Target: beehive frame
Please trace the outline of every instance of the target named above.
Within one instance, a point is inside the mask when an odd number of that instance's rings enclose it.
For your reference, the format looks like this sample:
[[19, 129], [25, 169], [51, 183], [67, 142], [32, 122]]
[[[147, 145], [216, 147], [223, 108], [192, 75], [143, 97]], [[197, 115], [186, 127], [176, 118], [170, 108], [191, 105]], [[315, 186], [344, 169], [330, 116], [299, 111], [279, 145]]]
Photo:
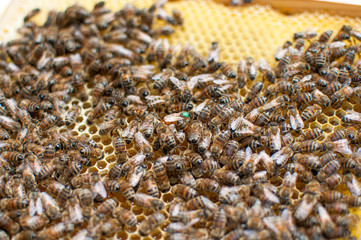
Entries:
[[[211, 1], [201, 0], [199, 1], [179, 1], [169, 2], [165, 8], [169, 10], [175, 8], [182, 12], [185, 20], [184, 25], [175, 32], [169, 39], [172, 45], [190, 43], [196, 47], [201, 53], [206, 54], [211, 42], [217, 41], [221, 48], [221, 61], [237, 64], [238, 60], [247, 56], [252, 56], [257, 60], [262, 57], [274, 65], [274, 51], [287, 40], [292, 38], [292, 33], [308, 29], [315, 29], [320, 33], [328, 29], [339, 30], [343, 24], [347, 24], [361, 30], [361, 19], [345, 17], [316, 12], [312, 13], [307, 12], [290, 16], [286, 16], [266, 6], [252, 5], [244, 8], [238, 7], [230, 7]], [[17, 28], [22, 25], [22, 17], [31, 9], [39, 6], [43, 12], [37, 17], [39, 21], [44, 21], [47, 11], [52, 9], [63, 10], [76, 1], [57, 1], [55, 6], [51, 1], [39, 0], [32, 1], [14, 0], [0, 20], [0, 41], [6, 41], [15, 37]], [[75, 124], [68, 127], [61, 127], [65, 130], [70, 129], [76, 135], [85, 134], [102, 146], [105, 153], [104, 159], [97, 162], [93, 166], [88, 168], [88, 172], [99, 171], [100, 175], [105, 175], [110, 167], [116, 163], [110, 135], [99, 136], [96, 125], [89, 125], [86, 120], [86, 115], [91, 107], [90, 100], [81, 104], [79, 100], [75, 99], [68, 104], [80, 104], [82, 111]], [[340, 128], [341, 118], [347, 110], [354, 109], [361, 113], [361, 103], [350, 101], [337, 110], [329, 108], [325, 110], [325, 114], [317, 117], [317, 121], [310, 123], [305, 130], [317, 127], [321, 128], [325, 131], [326, 135]], [[114, 235], [114, 239], [140, 239], [137, 229], [125, 229]], [[138, 221], [148, 214], [137, 206], [122, 202], [123, 207], [130, 209], [137, 215]], [[107, 2], [107, 7], [113, 10], [120, 9], [127, 1], [120, 1], [112, 0]], [[90, 10], [96, 1], [81, 0], [77, 2]], [[132, 2], [137, 6], [142, 7], [150, 6], [152, 1], [137, 0]], [[164, 233], [161, 227], [152, 232], [151, 237], [161, 239]], [[170, 193], [163, 193], [161, 198], [169, 203], [174, 197]], [[358, 238], [361, 234], [361, 228], [356, 227], [353, 233]], [[247, 88], [240, 91], [243, 96], [248, 92]], [[149, 236], [141, 239], [152, 239]], [[115, 195], [120, 199], [123, 197]]]

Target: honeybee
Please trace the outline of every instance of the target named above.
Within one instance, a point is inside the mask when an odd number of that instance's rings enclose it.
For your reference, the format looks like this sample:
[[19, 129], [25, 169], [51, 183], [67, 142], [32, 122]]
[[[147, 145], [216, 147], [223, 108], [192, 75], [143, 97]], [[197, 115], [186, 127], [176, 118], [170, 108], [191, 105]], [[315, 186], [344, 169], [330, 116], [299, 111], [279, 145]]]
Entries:
[[157, 161], [156, 160], [153, 164], [153, 170], [155, 174], [160, 190], [165, 192], [169, 190], [170, 188], [170, 184], [166, 170], [163, 165], [163, 164]]
[[130, 158], [123, 164], [122, 169], [125, 172], [129, 172], [139, 165], [143, 164], [146, 157], [147, 156], [142, 153], [143, 152], [139, 152], [139, 153]]
[[170, 80], [174, 85], [180, 93], [182, 103], [183, 102], [189, 102], [192, 98], [192, 92], [198, 81], [198, 78], [194, 77], [190, 78], [190, 80], [185, 83], [181, 82], [178, 78], [173, 77], [169, 77]]
[[343, 154], [349, 155], [353, 153], [351, 149], [350, 150], [349, 141], [348, 139], [339, 139], [341, 140], [326, 142], [324, 144], [324, 148], [328, 150], [333, 150], [331, 151], [337, 152]]
[[188, 209], [193, 210], [199, 209], [203, 209], [205, 208], [213, 212], [217, 210], [218, 208], [218, 206], [206, 197], [204, 196], [199, 196], [197, 197], [192, 199], [187, 202], [187, 205]]
[[227, 142], [231, 135], [231, 134], [230, 130], [226, 130], [222, 131], [218, 134], [213, 136], [213, 143], [210, 149], [210, 150], [215, 157], [218, 158], [219, 158], [223, 150], [223, 148]]
[[196, 144], [200, 142], [202, 135], [203, 128], [203, 124], [199, 121], [196, 121], [191, 125], [190, 130], [188, 136], [188, 141], [191, 143]]
[[98, 206], [96, 211], [95, 212], [96, 215], [99, 216], [101, 215], [106, 216], [110, 215], [117, 206], [117, 202], [113, 199], [109, 198], [111, 199], [108, 199]]
[[351, 123], [356, 124], [361, 123], [361, 114], [352, 110], [347, 110], [347, 114], [342, 117], [342, 121], [346, 123], [351, 124]]
[[303, 121], [307, 121], [321, 114], [322, 112], [322, 107], [316, 104], [315, 105], [309, 106], [301, 113], [301, 117]]
[[269, 144], [272, 151], [277, 151], [281, 149], [281, 144], [282, 146], [281, 139], [280, 130], [278, 126], [276, 125], [271, 125], [269, 129]]
[[153, 172], [146, 172], [145, 177], [144, 175], [143, 181], [147, 194], [153, 197], [158, 197], [159, 195], [159, 191], [158, 186], [155, 179], [155, 173]]
[[85, 218], [89, 219], [92, 213], [93, 204], [94, 204], [93, 200], [92, 193], [89, 189], [85, 188], [79, 188], [74, 191], [76, 194], [79, 200], [79, 203], [82, 209], [82, 213]]
[[222, 169], [218, 169], [213, 172], [212, 178], [217, 181], [227, 185], [236, 185], [240, 183], [241, 181], [240, 177], [234, 171]]
[[39, 238], [44, 239], [49, 239], [53, 240], [58, 239], [63, 236], [66, 232], [66, 228], [64, 223], [58, 223], [58, 224], [50, 226], [51, 227], [45, 228], [45, 229], [41, 231], [37, 234]]
[[189, 200], [198, 196], [198, 194], [196, 190], [192, 188], [185, 185], [179, 184], [178, 184], [173, 187], [172, 188], [172, 193], [188, 201]]
[[291, 126], [293, 130], [300, 130], [304, 127], [304, 123], [303, 120], [300, 115], [296, 107], [292, 105], [288, 107], [288, 111], [287, 113], [289, 117]]
[[239, 88], [243, 88], [246, 84], [247, 80], [246, 63], [246, 61], [244, 60], [240, 60], [237, 66], [237, 80], [238, 86]]
[[275, 162], [276, 166], [277, 167], [279, 168], [285, 165], [289, 159], [293, 154], [293, 150], [290, 147], [286, 146], [287, 147], [283, 147], [282, 149], [275, 153], [271, 155], [271, 160], [272, 158]]
[[137, 120], [132, 120], [129, 124], [127, 128], [122, 131], [121, 137], [123, 137], [126, 143], [129, 144], [133, 141], [135, 134], [138, 129], [138, 126], [139, 124]]
[[147, 158], [152, 158], [153, 154], [153, 149], [151, 145], [147, 139], [146, 139], [142, 133], [138, 132], [136, 133], [135, 134], [135, 141], [136, 143], [144, 154], [145, 154]]
[[196, 180], [196, 189], [199, 190], [206, 191], [214, 193], [218, 193], [220, 190], [220, 186], [218, 182], [214, 180], [206, 178], [200, 178]]
[[220, 49], [218, 42], [213, 42], [212, 41], [211, 46], [208, 52], [207, 59], [208, 63], [217, 62], [218, 62], [219, 59]]
[[158, 212], [156, 212], [154, 213], [144, 220], [142, 221], [139, 227], [139, 232], [144, 236], [149, 235], [152, 230], [160, 225], [165, 221], [165, 217], [162, 213]]
[[163, 201], [157, 198], [155, 198], [146, 194], [140, 193], [136, 193], [134, 197], [135, 202], [139, 205], [146, 208], [152, 208], [157, 211], [161, 210], [164, 208], [164, 204]]
[[331, 105], [331, 101], [328, 96], [324, 94], [320, 91], [317, 89], [315, 89], [312, 93], [315, 103], [316, 103], [324, 107], [329, 107]]
[[151, 137], [152, 136], [154, 132], [154, 128], [157, 121], [156, 116], [155, 116], [152, 114], [148, 114], [145, 118], [143, 122], [141, 124], [139, 128], [139, 130], [147, 139]]
[[270, 82], [271, 83], [275, 83], [275, 74], [272, 70], [268, 63], [262, 58], [259, 61], [259, 65], [258, 67], [260, 71], [261, 71], [263, 75], [263, 79], [264, 81], [266, 80]]
[[121, 207], [116, 207], [118, 208], [114, 209], [113, 214], [119, 222], [127, 225], [131, 227], [135, 227], [137, 223], [137, 221], [135, 215], [130, 211]]
[[2, 115], [0, 117], [0, 125], [4, 128], [11, 131], [19, 129], [22, 126], [17, 122], [15, 122], [12, 118]]
[[217, 238], [221, 238], [225, 233], [225, 227], [227, 223], [227, 218], [225, 212], [223, 208], [219, 208], [214, 214], [212, 227], [211, 234], [213, 237]]
[[255, 63], [252, 57], [247, 57], [246, 60], [246, 64], [247, 74], [248, 78], [252, 81], [256, 79], [257, 75], [257, 68]]

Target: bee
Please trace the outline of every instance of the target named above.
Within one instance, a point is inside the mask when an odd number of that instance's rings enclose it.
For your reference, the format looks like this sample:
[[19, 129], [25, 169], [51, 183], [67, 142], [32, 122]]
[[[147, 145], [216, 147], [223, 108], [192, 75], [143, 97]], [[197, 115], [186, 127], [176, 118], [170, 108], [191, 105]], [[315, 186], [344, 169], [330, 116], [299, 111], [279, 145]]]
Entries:
[[101, 216], [106, 216], [110, 215], [117, 206], [117, 202], [113, 199], [109, 198], [111, 199], [108, 199], [98, 206], [96, 211], [95, 212], [96, 215], [98, 216], [103, 215]]
[[51, 193], [55, 195], [60, 203], [64, 203], [67, 199], [71, 197], [72, 193], [72, 190], [68, 186], [64, 186], [64, 185], [58, 182], [53, 180], [48, 180], [50, 181], [46, 184], [47, 188], [46, 189]]
[[218, 158], [219, 158], [223, 150], [223, 148], [229, 139], [231, 135], [231, 134], [230, 130], [226, 130], [222, 131], [218, 134], [213, 136], [213, 143], [210, 149], [210, 150], [215, 157]]
[[191, 210], [202, 209], [206, 208], [207, 209], [213, 212], [217, 210], [218, 208], [218, 206], [206, 197], [204, 196], [199, 196], [197, 197], [192, 199], [187, 202], [187, 208]]
[[346, 137], [352, 142], [358, 141], [356, 140], [359, 138], [359, 134], [357, 129], [355, 127], [351, 126], [350, 126], [346, 128]]
[[[230, 165], [232, 169], [238, 169], [239, 166], [243, 164], [243, 162], [236, 158], [235, 154], [238, 150], [239, 148], [239, 144], [238, 142], [234, 140], [229, 140], [225, 146], [223, 153], [219, 160], [219, 162], [226, 165], [228, 163], [232, 164]], [[231, 159], [231, 162], [229, 162], [229, 159]]]
[[247, 79], [246, 61], [242, 59], [243, 60], [240, 60], [237, 66], [237, 76], [236, 81], [237, 79], [238, 86], [240, 89], [244, 87], [246, 85]]
[[93, 204], [94, 204], [93, 200], [92, 193], [89, 189], [85, 188], [79, 188], [75, 190], [75, 192], [79, 200], [79, 203], [82, 209], [82, 213], [85, 218], [89, 219], [92, 213]]
[[345, 100], [345, 99], [349, 99], [349, 98], [353, 93], [353, 89], [351, 87], [347, 86], [344, 87], [334, 93], [331, 97], [331, 101], [333, 106], [341, 106]]
[[115, 153], [118, 158], [118, 160], [122, 161], [125, 160], [127, 155], [126, 150], [126, 143], [122, 137], [120, 136], [118, 136], [118, 137], [114, 139], [113, 144], [115, 151]]
[[299, 113], [296, 107], [297, 106], [292, 105], [288, 107], [288, 114], [290, 121], [291, 126], [293, 130], [300, 130], [304, 127], [304, 123], [302, 118]]
[[144, 154], [149, 158], [152, 158], [153, 154], [153, 149], [151, 145], [147, 139], [146, 139], [142, 133], [138, 132], [136, 133], [135, 134], [135, 142], [139, 147]]
[[218, 193], [220, 190], [220, 186], [218, 182], [214, 180], [206, 178], [200, 178], [196, 180], [196, 189], [199, 190], [206, 191], [214, 193]]
[[156, 212], [154, 213], [144, 220], [142, 221], [139, 227], [139, 231], [143, 237], [144, 236], [149, 235], [151, 231], [160, 225], [165, 221], [165, 218], [163, 214], [159, 212]]
[[309, 106], [301, 113], [301, 117], [303, 121], [307, 121], [321, 114], [322, 112], [322, 107], [316, 104], [315, 105]]
[[219, 59], [220, 49], [218, 42], [213, 42], [212, 41], [211, 46], [208, 52], [207, 59], [208, 63], [217, 62], [218, 62]]
[[122, 168], [122, 164], [120, 163], [113, 165], [110, 169], [107, 175], [108, 179], [116, 179], [120, 178], [120, 177], [123, 173]]
[[229, 65], [225, 63], [221, 63], [220, 71], [227, 77], [230, 78], [236, 78], [236, 74], [230, 65]]
[[157, 211], [161, 210], [164, 208], [164, 204], [163, 201], [157, 198], [155, 198], [146, 194], [140, 193], [136, 193], [134, 197], [135, 202], [140, 206], [147, 208], [151, 208]]
[[196, 121], [190, 126], [190, 130], [188, 136], [188, 141], [191, 143], [195, 144], [199, 143], [202, 137], [203, 125], [200, 121]]
[[256, 79], [257, 75], [257, 68], [255, 63], [252, 57], [247, 57], [246, 60], [246, 66], [248, 79], [250, 79], [252, 81]]
[[84, 156], [91, 157], [97, 159], [102, 159], [104, 156], [104, 154], [100, 148], [96, 148], [84, 146], [82, 146], [80, 150], [80, 153]]
[[216, 238], [220, 238], [224, 236], [225, 232], [225, 227], [227, 223], [227, 218], [225, 212], [223, 208], [219, 208], [214, 214], [212, 227], [211, 234], [212, 236]]
[[16, 166], [20, 164], [24, 159], [24, 157], [21, 153], [13, 151], [6, 151], [1, 154], [1, 157], [8, 161], [11, 165]]
[[50, 222], [49, 221], [47, 217], [41, 215], [39, 216], [28, 216], [21, 218], [19, 222], [22, 228], [34, 230], [38, 230]]
[[96, 172], [90, 172], [92, 173], [83, 174], [73, 177], [70, 182], [71, 184], [74, 188], [78, 188], [84, 186], [88, 186], [97, 182], [100, 180], [100, 177], [98, 173]]
[[139, 124], [137, 120], [132, 120], [129, 124], [127, 128], [123, 131], [122, 132], [121, 137], [123, 137], [126, 143], [129, 144], [133, 141], [135, 134], [138, 129]]
[[329, 141], [325, 142], [323, 147], [327, 150], [331, 150], [339, 153], [348, 155], [352, 154], [352, 151], [349, 145], [349, 140], [347, 139], [339, 139], [341, 140], [333, 141]]
[[0, 201], [0, 205], [1, 209], [10, 209], [8, 210], [22, 209], [28, 207], [30, 201], [19, 198], [6, 198], [1, 200]]
[[0, 225], [2, 228], [3, 229], [10, 234], [15, 234], [19, 232], [20, 228], [19, 224], [18, 223], [13, 221], [9, 216], [2, 212], [0, 214]]
[[187, 201], [198, 196], [198, 194], [196, 190], [192, 188], [182, 184], [178, 184], [173, 187], [172, 188], [172, 193], [176, 195], [177, 196], [181, 197]]
[[155, 124], [157, 120], [155, 116], [151, 114], [150, 114], [146, 116], [144, 120], [141, 124], [139, 128], [139, 131], [148, 139], [152, 136], [154, 132]]
[[163, 146], [164, 151], [168, 151], [176, 147], [176, 141], [174, 136], [168, 127], [164, 124], [159, 124], [156, 129], [156, 130], [159, 135], [160, 141]]
[[280, 130], [278, 126], [276, 125], [271, 125], [269, 129], [269, 144], [272, 151], [277, 151], [281, 149], [281, 139]]
[[214, 179], [215, 180], [221, 183], [228, 185], [235, 185], [239, 184], [241, 180], [239, 176], [234, 172], [230, 170], [220, 169], [218, 169], [214, 171], [212, 176]]
[[331, 101], [328, 96], [322, 93], [322, 92], [317, 89], [315, 89], [312, 93], [315, 104], [316, 103], [324, 107], [329, 107], [331, 105]]
[[15, 122], [12, 118], [5, 116], [1, 115], [0, 118], [0, 125], [4, 128], [11, 131], [15, 130], [20, 129], [21, 125], [17, 122]]
[[66, 232], [65, 224], [61, 222], [61, 223], [56, 224], [44, 229], [37, 234], [40, 239], [48, 239], [53, 240], [58, 239], [63, 236]]
[[143, 181], [147, 194], [153, 197], [159, 198], [159, 191], [158, 186], [155, 179], [155, 173], [153, 172], [147, 171], [143, 179]]
[[137, 220], [134, 214], [130, 211], [121, 207], [116, 207], [118, 208], [114, 209], [113, 214], [119, 222], [129, 226], [132, 227], [136, 227], [137, 221]]
[[326, 184], [329, 188], [333, 189], [337, 187], [337, 186], [341, 184], [342, 180], [342, 177], [338, 174], [334, 174], [330, 176], [325, 179]]
[[103, 222], [100, 228], [100, 231], [102, 235], [108, 236], [112, 234], [120, 229], [119, 222], [117, 219], [111, 218], [104, 222]]
[[57, 123], [59, 119], [59, 117], [54, 115], [50, 115], [50, 114], [48, 115], [41, 121], [39, 125], [41, 131], [42, 130], [44, 131], [52, 127], [57, 124]]
[[170, 184], [166, 170], [162, 163], [155, 161], [153, 164], [153, 170], [155, 174], [158, 185], [160, 190], [164, 192], [165, 192], [169, 191], [170, 187]]
[[93, 109], [87, 116], [88, 120], [88, 122], [92, 122], [94, 119], [98, 118], [106, 113], [112, 106], [112, 105], [101, 100]]
[[202, 162], [201, 167], [204, 171], [208, 172], [209, 171], [213, 172], [215, 170], [219, 168], [219, 166], [218, 162], [213, 160], [214, 159], [207, 159]]
[[308, 131], [303, 133], [303, 134], [296, 140], [301, 142], [301, 141], [317, 139], [323, 134], [323, 130], [320, 128], [315, 128], [313, 129], [312, 129]]
[[341, 120], [346, 123], [351, 124], [351, 123], [353, 124], [357, 124], [361, 122], [361, 114], [352, 110], [347, 110], [347, 114], [343, 116]]

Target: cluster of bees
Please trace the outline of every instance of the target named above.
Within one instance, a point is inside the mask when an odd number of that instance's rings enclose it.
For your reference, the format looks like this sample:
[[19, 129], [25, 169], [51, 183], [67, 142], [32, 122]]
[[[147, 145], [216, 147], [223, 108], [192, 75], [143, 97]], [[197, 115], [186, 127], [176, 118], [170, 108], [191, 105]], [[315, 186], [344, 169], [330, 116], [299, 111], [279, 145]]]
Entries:
[[[326, 135], [321, 128], [304, 129], [328, 108], [338, 109], [351, 99], [361, 99], [361, 65], [355, 60], [360, 52], [361, 33], [349, 26], [343, 26], [339, 32], [327, 31], [318, 36], [316, 32], [307, 31], [294, 34], [294, 41], [288, 41], [276, 51], [277, 66], [272, 68], [262, 59], [257, 63], [250, 57], [240, 61], [235, 70], [231, 64], [219, 61], [220, 48], [216, 41], [212, 43], [207, 56], [202, 56], [193, 46], [171, 46], [165, 37], [174, 32], [174, 27], [183, 23], [182, 15], [176, 9], [169, 15], [164, 9], [165, 1], [158, 1], [149, 8], [140, 9], [129, 4], [116, 13], [106, 8], [104, 2], [98, 2], [90, 12], [78, 5], [71, 6], [63, 12], [50, 11], [44, 25], [38, 25], [32, 19], [40, 10], [35, 8], [24, 19], [24, 26], [18, 30], [22, 37], [8, 42], [0, 47], [0, 164], [0, 239], [97, 239], [103, 236], [112, 238], [118, 231], [131, 229], [147, 237], [157, 228], [162, 228], [168, 239], [322, 239], [346, 237], [352, 239], [350, 232], [359, 219], [349, 208], [361, 206], [361, 188], [357, 179], [361, 174], [361, 153], [358, 148], [361, 138], [357, 125], [361, 123], [361, 113], [350, 110], [341, 117], [344, 128]], [[75, 98], [84, 101], [90, 100], [93, 106], [86, 116], [88, 123], [97, 125], [99, 135], [111, 135], [117, 159], [105, 175], [85, 170], [104, 157], [104, 151], [95, 141], [85, 135], [75, 136], [69, 131], [59, 131], [59, 127], [71, 126], [82, 113], [81, 106], [68, 104]], [[145, 209], [147, 217], [138, 218], [130, 209], [131, 204]], [[174, 195], [168, 205], [160, 197], [164, 192]], [[165, 23], [156, 25], [157, 18]], [[239, 93], [247, 88], [245, 96]], [[348, 192], [339, 190], [347, 186]]]

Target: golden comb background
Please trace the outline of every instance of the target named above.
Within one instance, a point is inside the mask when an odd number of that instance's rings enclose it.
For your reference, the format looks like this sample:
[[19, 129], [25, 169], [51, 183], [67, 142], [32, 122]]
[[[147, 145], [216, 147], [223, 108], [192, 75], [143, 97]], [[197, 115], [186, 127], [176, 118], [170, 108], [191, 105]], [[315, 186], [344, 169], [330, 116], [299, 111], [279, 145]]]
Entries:
[[[257, 61], [261, 57], [266, 59], [272, 66], [275, 62], [273, 56], [277, 48], [287, 40], [292, 40], [294, 32], [310, 29], [315, 29], [319, 33], [331, 29], [337, 32], [345, 23], [361, 30], [361, 19], [334, 15], [318, 12], [309, 12], [288, 16], [284, 15], [269, 7], [258, 5], [250, 5], [246, 7], [230, 7], [213, 1], [201, 0], [187, 1], [170, 1], [166, 6], [167, 11], [176, 8], [182, 12], [184, 19], [184, 26], [176, 28], [175, 32], [169, 39], [172, 45], [189, 43], [195, 46], [201, 53], [206, 54], [212, 41], [217, 41], [221, 48], [220, 60], [235, 64], [245, 56], [251, 56]], [[37, 0], [13, 0], [8, 8], [0, 19], [0, 42], [4, 42], [16, 37], [16, 29], [22, 25], [23, 18], [27, 12], [37, 7], [43, 9], [40, 15], [36, 17], [38, 21], [43, 22], [49, 9], [64, 10], [71, 4], [78, 3], [90, 10], [97, 1], [93, 0], [65, 0], [59, 1]], [[104, 176], [110, 167], [116, 163], [111, 138], [109, 134], [102, 136], [98, 135], [96, 125], [89, 125], [86, 121], [86, 114], [90, 111], [91, 105], [90, 100], [81, 104], [78, 100], [73, 100], [68, 104], [79, 104], [82, 108], [82, 114], [77, 119], [76, 123], [68, 127], [63, 126], [61, 131], [71, 130], [74, 135], [86, 135], [90, 137], [103, 147], [105, 154], [104, 158], [85, 170], [89, 172], [99, 171], [100, 175]], [[329, 108], [313, 122], [305, 124], [304, 132], [312, 128], [320, 127], [325, 131], [326, 135], [337, 129], [342, 128], [340, 119], [348, 110], [353, 109], [361, 113], [361, 103], [346, 102], [340, 109], [336, 110]], [[137, 228], [127, 228], [116, 233], [113, 239], [160, 239], [165, 237], [164, 227], [170, 222], [168, 221], [153, 231], [149, 237], [140, 237]], [[145, 0], [109, 0], [106, 5], [109, 9], [118, 10], [129, 1], [139, 7], [149, 7], [153, 1]], [[133, 211], [139, 222], [148, 214], [140, 207], [124, 202], [122, 206]], [[361, 237], [361, 222], [352, 230], [352, 236]], [[173, 198], [172, 193], [162, 193], [161, 197], [168, 205]], [[243, 89], [240, 94], [246, 94], [248, 89]], [[361, 210], [356, 211], [361, 219]], [[125, 198], [116, 195], [120, 201]]]

